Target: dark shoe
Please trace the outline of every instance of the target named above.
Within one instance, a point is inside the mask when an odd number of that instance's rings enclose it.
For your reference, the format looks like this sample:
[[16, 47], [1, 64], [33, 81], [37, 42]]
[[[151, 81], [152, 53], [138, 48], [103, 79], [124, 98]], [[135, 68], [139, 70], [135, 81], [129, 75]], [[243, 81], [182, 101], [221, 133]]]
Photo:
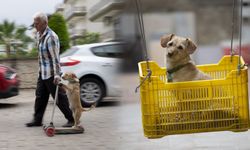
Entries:
[[35, 122], [33, 121], [29, 123], [26, 123], [26, 127], [35, 127], [42, 126], [42, 123], [40, 122]]
[[67, 123], [62, 126], [63, 127], [72, 127], [74, 125], [74, 121], [68, 121]]

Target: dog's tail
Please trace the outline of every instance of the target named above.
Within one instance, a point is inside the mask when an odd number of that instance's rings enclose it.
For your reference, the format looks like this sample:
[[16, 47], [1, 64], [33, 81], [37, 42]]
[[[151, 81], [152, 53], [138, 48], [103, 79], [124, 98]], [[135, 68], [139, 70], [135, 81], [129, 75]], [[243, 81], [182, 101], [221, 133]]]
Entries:
[[89, 111], [97, 106], [95, 105], [97, 104], [93, 104], [92, 106], [91, 104], [91, 107], [87, 109], [82, 107], [82, 111]]

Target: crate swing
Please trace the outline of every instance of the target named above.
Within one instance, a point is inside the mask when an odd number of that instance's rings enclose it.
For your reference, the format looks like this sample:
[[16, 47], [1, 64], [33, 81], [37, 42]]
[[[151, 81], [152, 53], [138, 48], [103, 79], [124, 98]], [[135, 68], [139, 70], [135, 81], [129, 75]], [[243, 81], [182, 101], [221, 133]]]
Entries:
[[[233, 55], [231, 43], [231, 56], [225, 56], [220, 60], [218, 64], [198, 65], [197, 67], [202, 71], [210, 75], [214, 79], [210, 80], [206, 80], [182, 82], [168, 83], [166, 79], [166, 68], [159, 67], [155, 62], [147, 60], [139, 63], [140, 92], [141, 100], [142, 122], [143, 123], [144, 135], [149, 138], [159, 138], [168, 135], [177, 134], [218, 131], [247, 131], [249, 127], [248, 89], [248, 69], [241, 56], [241, 47], [239, 50], [239, 56]], [[140, 27], [145, 46], [145, 40], [142, 17], [138, 3], [137, 4], [137, 11], [138, 9]], [[242, 12], [242, 4], [241, 6], [241, 14]]]

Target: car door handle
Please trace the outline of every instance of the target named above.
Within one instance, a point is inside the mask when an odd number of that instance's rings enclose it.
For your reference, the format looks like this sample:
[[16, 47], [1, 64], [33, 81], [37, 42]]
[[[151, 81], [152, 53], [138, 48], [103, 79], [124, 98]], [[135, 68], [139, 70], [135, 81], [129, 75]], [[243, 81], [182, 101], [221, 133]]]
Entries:
[[106, 63], [101, 66], [105, 67], [112, 67], [112, 64], [110, 63]]

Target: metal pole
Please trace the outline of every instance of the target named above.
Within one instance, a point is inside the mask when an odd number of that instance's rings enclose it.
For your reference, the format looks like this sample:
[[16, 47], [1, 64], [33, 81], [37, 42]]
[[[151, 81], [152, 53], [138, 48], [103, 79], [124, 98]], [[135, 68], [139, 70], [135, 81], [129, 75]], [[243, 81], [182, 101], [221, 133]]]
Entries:
[[52, 112], [51, 121], [50, 123], [53, 124], [54, 113], [55, 111], [56, 104], [58, 100], [58, 93], [59, 87], [57, 84], [56, 89], [55, 96], [53, 108]]

